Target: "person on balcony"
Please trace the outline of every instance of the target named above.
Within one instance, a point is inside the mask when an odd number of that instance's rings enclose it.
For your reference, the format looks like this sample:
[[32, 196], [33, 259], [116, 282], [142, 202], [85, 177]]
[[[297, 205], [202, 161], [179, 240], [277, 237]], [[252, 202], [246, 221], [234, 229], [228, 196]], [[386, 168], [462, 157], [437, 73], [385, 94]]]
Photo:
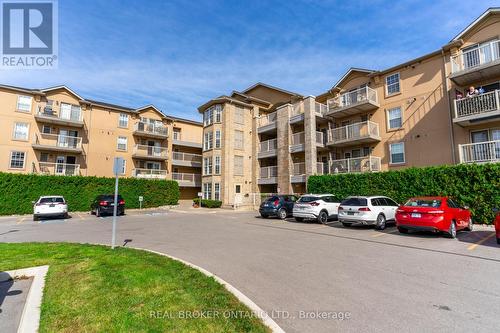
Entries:
[[474, 86], [470, 86], [467, 92], [467, 95], [466, 96], [470, 98], [471, 97], [473, 97], [479, 95], [479, 91], [477, 89], [476, 90]]

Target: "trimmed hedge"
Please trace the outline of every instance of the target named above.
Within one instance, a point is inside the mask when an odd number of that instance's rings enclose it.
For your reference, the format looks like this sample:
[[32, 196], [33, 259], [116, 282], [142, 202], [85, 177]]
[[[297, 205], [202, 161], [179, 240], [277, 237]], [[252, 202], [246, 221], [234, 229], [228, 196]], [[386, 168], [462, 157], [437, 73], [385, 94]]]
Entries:
[[[29, 214], [33, 213], [32, 201], [36, 201], [41, 195], [61, 195], [65, 197], [70, 211], [89, 211], [91, 201], [99, 194], [109, 194], [114, 193], [115, 178], [75, 176], [53, 176], [25, 174], [0, 173], [0, 215], [21, 214]], [[139, 208], [138, 196], [144, 196], [142, 207], [156, 207], [164, 205], [174, 205], [178, 203], [180, 193], [177, 181], [168, 180], [155, 180], [132, 178], [120, 178], [119, 185], [119, 192], [126, 202], [126, 208]]]
[[[217, 200], [203, 199], [201, 201], [201, 207], [212, 208], [220, 208], [222, 204], [222, 201]], [[193, 198], [193, 203], [199, 205], [200, 200], [199, 198], [195, 198], [194, 200]]]
[[500, 207], [500, 163], [489, 163], [487, 164], [464, 164], [452, 166], [427, 167], [423, 168], [411, 168], [395, 171], [372, 173], [325, 175], [311, 176], [308, 180], [308, 192], [315, 193], [331, 193], [341, 198], [353, 195], [384, 195], [392, 198], [402, 204], [411, 197], [440, 195], [453, 197], [460, 205], [469, 206], [472, 212], [473, 220], [477, 223], [491, 224], [494, 219], [493, 208]]

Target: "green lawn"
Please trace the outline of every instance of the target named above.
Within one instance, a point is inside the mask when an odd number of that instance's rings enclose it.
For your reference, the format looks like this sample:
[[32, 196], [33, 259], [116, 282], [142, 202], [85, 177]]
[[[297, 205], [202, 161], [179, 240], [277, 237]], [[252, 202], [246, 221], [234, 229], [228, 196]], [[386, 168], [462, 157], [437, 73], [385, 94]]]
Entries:
[[[243, 314], [235, 318], [227, 318], [228, 312], [250, 314], [249, 310], [212, 278], [171, 259], [143, 251], [118, 247], [113, 252], [109, 247], [61, 243], [32, 243], [10, 244], [0, 243], [0, 271], [10, 270], [42, 265], [50, 265], [42, 304], [40, 332], [270, 332], [259, 320]], [[211, 311], [220, 315], [210, 315], [216, 318], [186, 319], [178, 317], [189, 312], [196, 314], [202, 311]]]

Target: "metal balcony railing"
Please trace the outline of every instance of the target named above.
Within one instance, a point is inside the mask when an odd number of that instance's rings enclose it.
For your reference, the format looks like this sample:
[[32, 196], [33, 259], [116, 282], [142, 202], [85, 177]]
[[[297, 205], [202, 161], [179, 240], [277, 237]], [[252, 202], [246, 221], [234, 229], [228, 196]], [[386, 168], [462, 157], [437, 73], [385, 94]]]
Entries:
[[68, 121], [78, 122], [82, 122], [83, 120], [82, 112], [80, 106], [72, 105], [61, 103], [59, 106], [47, 104], [43, 106], [38, 106], [38, 111], [36, 115], [48, 118], [58, 119]]
[[315, 102], [315, 110], [316, 114], [321, 115], [319, 116], [324, 116], [324, 115], [328, 110], [327, 105], [317, 102]]
[[326, 142], [325, 137], [325, 133], [318, 131], [316, 131], [316, 143], [319, 144], [325, 144]]
[[303, 132], [300, 132], [292, 134], [291, 141], [291, 145], [300, 145], [305, 143], [305, 133]]
[[153, 134], [158, 135], [166, 136], [168, 135], [168, 131], [166, 126], [154, 123], [141, 122], [137, 122], [135, 125], [135, 131]]
[[266, 114], [261, 116], [259, 120], [259, 127], [260, 127], [276, 123], [277, 119], [277, 112], [271, 112], [273, 113]]
[[490, 92], [460, 99], [454, 101], [455, 109], [455, 119], [460, 119], [460, 118], [478, 115], [487, 115], [487, 113], [495, 111], [500, 111], [500, 90], [496, 90]]
[[138, 156], [149, 157], [157, 157], [166, 158], [168, 157], [167, 148], [163, 147], [145, 145], [141, 145], [135, 144], [133, 154]]
[[81, 149], [82, 137], [77, 137], [58, 134], [46, 134], [42, 133], [40, 134], [35, 134], [33, 144], [42, 146], [60, 148]]
[[277, 139], [269, 139], [271, 140], [264, 141], [260, 143], [260, 148], [259, 152], [268, 152], [273, 151], [277, 149]]
[[262, 179], [266, 179], [279, 176], [278, 175], [278, 167], [276, 166], [269, 166], [265, 167], [261, 167], [260, 170], [260, 178]]
[[190, 162], [201, 163], [202, 161], [202, 155], [198, 154], [187, 153], [177, 152], [172, 152], [173, 160]]
[[459, 151], [460, 163], [475, 163], [496, 162], [500, 162], [500, 140], [495, 140], [493, 141], [483, 142], [479, 143], [463, 144], [459, 145]]
[[165, 170], [157, 169], [137, 168], [132, 170], [133, 177], [142, 178], [148, 178], [161, 179], [166, 178], [167, 171]]
[[378, 98], [376, 90], [373, 89], [367, 86], [360, 88], [340, 95], [327, 101], [327, 105], [328, 111], [334, 111], [337, 109], [348, 107], [354, 105], [365, 102], [371, 102], [378, 105]]
[[201, 174], [187, 173], [172, 173], [172, 179], [177, 181], [180, 182], [184, 183], [201, 184]]
[[330, 174], [343, 173], [369, 172], [375, 172], [381, 170], [381, 158], [373, 156], [364, 156], [366, 157], [350, 158], [346, 159], [330, 160]]
[[56, 175], [75, 176], [80, 174], [80, 165], [78, 164], [56, 163], [46, 162], [38, 162], [38, 169], [35, 168], [34, 172], [41, 174], [52, 175]]
[[451, 57], [452, 73], [455, 73], [467, 70], [472, 69], [479, 66], [488, 64], [500, 59], [500, 41], [496, 40], [482, 45], [476, 48], [474, 48]]
[[293, 103], [290, 113], [290, 117], [292, 117], [304, 113], [304, 109], [303, 104], [302, 102], [298, 102], [294, 104]]
[[329, 130], [329, 136], [328, 141], [334, 143], [338, 141], [346, 141], [355, 140], [372, 137], [379, 137], [379, 126], [377, 123], [370, 121], [365, 121]]
[[298, 163], [293, 163], [292, 175], [295, 176], [301, 175], [305, 175], [306, 171], [305, 164], [305, 162], [300, 162]]

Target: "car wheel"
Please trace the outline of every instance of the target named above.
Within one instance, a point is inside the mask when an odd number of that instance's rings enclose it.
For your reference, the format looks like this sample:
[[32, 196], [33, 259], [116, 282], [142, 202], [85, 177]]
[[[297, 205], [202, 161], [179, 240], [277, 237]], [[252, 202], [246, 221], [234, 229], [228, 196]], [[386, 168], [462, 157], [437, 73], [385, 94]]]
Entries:
[[448, 230], [447, 234], [449, 238], [455, 239], [457, 235], [457, 231], [455, 222], [453, 221], [452, 221]]
[[283, 208], [281, 208], [278, 212], [278, 217], [282, 220], [286, 219], [287, 215], [287, 211]]
[[96, 208], [96, 212], [95, 213], [96, 217], [101, 217], [101, 213], [99, 208]]
[[351, 224], [350, 223], [342, 222], [342, 225], [345, 227], [351, 227]]
[[261, 214], [261, 217], [264, 218], [268, 218], [268, 215], [266, 214]]
[[497, 240], [497, 244], [500, 244], [500, 238], [495, 239]]
[[67, 213], [66, 212], [63, 216], [64, 219], [68, 219], [69, 218], [69, 214]]
[[402, 227], [398, 227], [398, 231], [401, 233], [406, 234], [408, 234], [409, 230], [408, 232], [408, 229]]
[[466, 229], [468, 231], [473, 231], [473, 222], [471, 218], [469, 218], [468, 225]]
[[34, 215], [33, 217], [33, 221], [39, 221], [39, 217]]
[[328, 213], [325, 211], [321, 211], [318, 216], [318, 222], [323, 224], [327, 223], [328, 219]]
[[383, 214], [379, 214], [377, 217], [376, 224], [375, 228], [378, 230], [384, 230], [386, 227], [386, 219], [384, 215]]
[[303, 222], [304, 220], [304, 218], [300, 217], [295, 217], [295, 221], [299, 222]]

